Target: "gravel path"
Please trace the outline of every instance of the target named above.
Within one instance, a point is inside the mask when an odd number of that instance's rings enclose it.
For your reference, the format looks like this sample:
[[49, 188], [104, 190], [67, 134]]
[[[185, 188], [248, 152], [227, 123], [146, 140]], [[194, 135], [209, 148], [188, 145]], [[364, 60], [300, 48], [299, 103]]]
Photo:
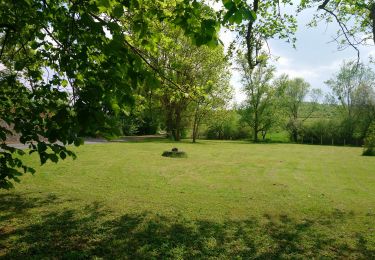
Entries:
[[[134, 142], [147, 140], [152, 139], [156, 139], [165, 138], [165, 135], [145, 135], [143, 136], [128, 136], [122, 137], [118, 139], [109, 141], [105, 139], [101, 138], [84, 138], [84, 144], [97, 144], [115, 142]], [[27, 149], [29, 145], [25, 145], [20, 143], [9, 143], [8, 145], [15, 148], [22, 149]]]

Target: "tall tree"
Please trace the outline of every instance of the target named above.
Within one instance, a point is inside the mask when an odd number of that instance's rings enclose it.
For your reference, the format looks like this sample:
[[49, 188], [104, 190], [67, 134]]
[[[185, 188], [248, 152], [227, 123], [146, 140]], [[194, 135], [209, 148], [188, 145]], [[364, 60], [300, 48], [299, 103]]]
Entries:
[[274, 76], [275, 68], [264, 63], [256, 67], [256, 69], [251, 69], [244, 57], [238, 61], [242, 75], [242, 83], [244, 87], [244, 91], [246, 95], [246, 99], [241, 110], [242, 118], [253, 130], [253, 138], [254, 142], [258, 142], [258, 136], [261, 131], [266, 131], [270, 127], [269, 114], [276, 92], [276, 88], [271, 83]]
[[195, 142], [198, 136], [199, 131], [199, 127], [203, 120], [208, 116], [210, 111], [220, 109], [224, 109], [228, 107], [228, 104], [232, 97], [232, 88], [230, 85], [230, 76], [228, 59], [224, 56], [224, 52], [223, 48], [219, 47], [218, 48], [207, 51], [205, 56], [200, 56], [204, 61], [201, 67], [202, 72], [196, 83], [200, 88], [198, 93], [192, 104], [193, 116], [193, 124], [192, 141]]
[[192, 142], [195, 143], [197, 138], [198, 138], [200, 125], [205, 121], [211, 116], [211, 112], [218, 110], [223, 110], [228, 109], [229, 102], [232, 98], [232, 89], [229, 83], [229, 78], [225, 76], [221, 78], [220, 77], [221, 81], [214, 82], [208, 82], [208, 86], [204, 88], [199, 96], [194, 102], [192, 106], [193, 112], [193, 121]]
[[196, 134], [206, 106], [211, 105], [213, 100], [217, 98], [217, 94], [226, 92], [229, 79], [227, 69], [228, 62], [224, 54], [223, 48], [219, 46], [195, 46], [190, 39], [184, 36], [181, 30], [173, 28], [167, 24], [156, 24], [155, 30], [161, 30], [165, 33], [160, 39], [156, 53], [153, 54], [155, 58], [152, 64], [166, 76], [157, 92], [160, 97], [165, 116], [165, 124], [168, 132], [176, 141], [180, 141], [182, 131], [189, 123], [190, 117], [188, 112], [193, 112], [194, 121], [193, 132]]

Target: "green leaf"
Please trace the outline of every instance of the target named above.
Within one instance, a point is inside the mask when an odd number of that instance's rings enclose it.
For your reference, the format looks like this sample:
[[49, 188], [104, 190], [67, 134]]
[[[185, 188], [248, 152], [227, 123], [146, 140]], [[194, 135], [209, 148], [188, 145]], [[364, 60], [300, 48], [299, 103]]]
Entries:
[[229, 21], [232, 23], [240, 24], [241, 23], [243, 19], [242, 12], [236, 11], [238, 12], [235, 12], [233, 16], [230, 17]]
[[[75, 146], [79, 146], [84, 144], [84, 140], [81, 138], [76, 138], [78, 139], [74, 140], [74, 144]], [[70, 153], [67, 154], [72, 155]]]
[[115, 6], [112, 12], [112, 14], [115, 18], [119, 18], [123, 15], [124, 11], [123, 6], [120, 4], [119, 4]]
[[57, 163], [58, 161], [58, 156], [55, 154], [49, 154], [48, 157], [52, 162]]
[[61, 86], [65, 88], [66, 86], [67, 88], [68, 82], [68, 81], [64, 79], [64, 80], [61, 81]]
[[19, 71], [23, 70], [25, 66], [24, 62], [20, 61], [16, 61], [14, 65], [14, 69], [17, 71]]
[[33, 174], [37, 171], [35, 169], [28, 167], [27, 168], [27, 172], [28, 172], [32, 174]]
[[243, 16], [246, 20], [250, 20], [255, 21], [257, 17], [256, 13], [254, 11], [244, 7], [242, 9]]
[[98, 7], [104, 7], [109, 8], [110, 6], [110, 1], [108, 0], [98, 0], [97, 3]]
[[223, 0], [223, 2], [222, 0], [223, 4], [226, 9], [230, 10], [235, 7], [235, 5], [233, 1], [231, 0]]
[[47, 150], [47, 146], [46, 143], [42, 142], [39, 142], [37, 145], [37, 149], [39, 153], [41, 153]]
[[63, 151], [61, 151], [60, 154], [60, 158], [64, 160], [66, 157], [66, 153]]

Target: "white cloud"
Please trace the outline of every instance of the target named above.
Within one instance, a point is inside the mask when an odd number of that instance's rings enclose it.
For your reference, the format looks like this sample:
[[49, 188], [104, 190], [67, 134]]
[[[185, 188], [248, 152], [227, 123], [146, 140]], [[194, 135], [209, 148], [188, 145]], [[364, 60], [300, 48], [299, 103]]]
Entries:
[[287, 67], [290, 66], [293, 61], [293, 60], [286, 57], [280, 57], [278, 58], [276, 63], [283, 67]]
[[319, 76], [319, 75], [315, 70], [309, 69], [293, 69], [289, 68], [291, 69], [279, 69], [276, 71], [276, 75], [287, 74], [292, 78], [300, 77], [301, 78], [307, 79], [318, 78]]

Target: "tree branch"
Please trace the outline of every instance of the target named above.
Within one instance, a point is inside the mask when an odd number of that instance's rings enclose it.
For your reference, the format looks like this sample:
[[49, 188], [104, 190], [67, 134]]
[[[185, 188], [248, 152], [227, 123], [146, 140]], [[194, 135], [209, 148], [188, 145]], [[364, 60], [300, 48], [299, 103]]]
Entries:
[[325, 0], [322, 4], [318, 6], [318, 9], [325, 9], [327, 4], [328, 4], [330, 0]]
[[9, 32], [9, 28], [8, 28], [5, 33], [4, 39], [2, 45], [0, 53], [0, 61], [4, 52], [5, 48], [5, 47], [7, 40]]
[[348, 29], [346, 25], [340, 21], [339, 17], [332, 11], [326, 8], [326, 6], [330, 0], [325, 0], [322, 5], [321, 5], [317, 8], [323, 10], [333, 16], [340, 27], [346, 40], [350, 46], [354, 48], [357, 53], [357, 64], [359, 63], [360, 59], [360, 52], [357, 46], [355, 46], [354, 42], [353, 44], [348, 35], [349, 34], [350, 34]]

